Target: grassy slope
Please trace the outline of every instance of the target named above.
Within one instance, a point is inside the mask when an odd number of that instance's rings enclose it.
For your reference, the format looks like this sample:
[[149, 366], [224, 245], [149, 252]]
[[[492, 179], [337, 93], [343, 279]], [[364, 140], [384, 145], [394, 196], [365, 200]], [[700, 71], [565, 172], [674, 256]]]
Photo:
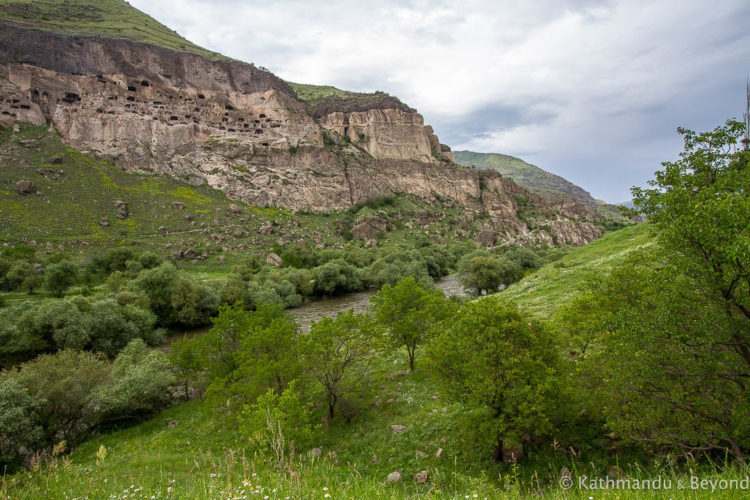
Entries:
[[539, 190], [569, 194], [587, 203], [594, 203], [594, 199], [589, 193], [565, 179], [515, 157], [496, 153], [478, 153], [467, 151], [453, 151], [458, 164], [469, 166], [474, 166], [481, 169], [493, 169], [512, 179], [522, 186]]
[[72, 2], [56, 0], [0, 0], [0, 19], [13, 22], [15, 24], [71, 35], [90, 36], [124, 39], [152, 44], [179, 51], [194, 53], [216, 59], [226, 59], [221, 55], [204, 49], [183, 38], [178, 34], [122, 0], [76, 0]]
[[653, 244], [649, 226], [644, 223], [613, 232], [583, 247], [574, 249], [559, 260], [543, 267], [493, 297], [514, 302], [522, 309], [546, 319], [552, 317], [558, 308], [576, 295], [590, 273], [605, 273], [623, 260], [633, 250]]

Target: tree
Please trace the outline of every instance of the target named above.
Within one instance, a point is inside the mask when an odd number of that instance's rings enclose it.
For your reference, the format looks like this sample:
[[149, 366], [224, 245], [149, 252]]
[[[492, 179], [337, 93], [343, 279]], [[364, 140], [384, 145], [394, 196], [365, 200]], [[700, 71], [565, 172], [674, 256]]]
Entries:
[[218, 293], [212, 288], [195, 282], [179, 274], [177, 270], [171, 263], [166, 262], [155, 268], [142, 271], [136, 279], [130, 282], [129, 286], [131, 290], [144, 292], [148, 297], [151, 309], [157, 316], [159, 323], [163, 326], [181, 325], [186, 326], [199, 326], [208, 323], [210, 317], [216, 313], [219, 303]]
[[299, 375], [300, 369], [298, 360], [297, 343], [298, 327], [294, 319], [277, 306], [260, 305], [256, 311], [250, 314], [250, 319], [247, 330], [240, 336], [237, 354], [238, 366], [235, 372], [235, 381], [232, 392], [240, 395], [247, 400], [253, 401], [267, 390], [271, 390], [280, 396], [289, 383]]
[[374, 309], [376, 321], [385, 328], [392, 344], [397, 348], [406, 347], [410, 371], [414, 371], [414, 363], [417, 347], [422, 345], [432, 336], [437, 325], [442, 321], [452, 315], [455, 310], [455, 304], [445, 299], [441, 290], [425, 288], [422, 282], [418, 282], [413, 275], [403, 279], [393, 286], [386, 285], [371, 299]]
[[6, 280], [8, 283], [10, 288], [19, 291], [25, 289], [32, 295], [34, 290], [39, 284], [41, 279], [32, 265], [26, 261], [17, 261], [6, 274]]
[[41, 436], [42, 430], [38, 423], [37, 411], [39, 405], [23, 386], [9, 373], [1, 373], [0, 378], [0, 466], [12, 465], [16, 463], [22, 450], [34, 448]]
[[678, 129], [684, 138], [684, 150], [677, 162], [663, 162], [664, 170], [656, 172], [656, 178], [649, 182], [653, 189], [633, 188], [634, 202], [639, 212], [647, 217], [656, 228], [659, 241], [680, 260], [681, 270], [704, 285], [708, 294], [715, 294], [724, 303], [728, 317], [732, 324], [734, 348], [750, 370], [750, 294], [750, 221], [750, 152], [738, 150], [737, 144], [744, 131], [744, 123], [731, 120], [711, 132], [697, 133], [683, 128]]
[[500, 302], [489, 299], [468, 303], [461, 307], [445, 330], [428, 347], [428, 360], [443, 390], [451, 397], [465, 404], [474, 428], [493, 446], [493, 456], [497, 461], [502, 458], [504, 443], [520, 443], [524, 435], [543, 434], [551, 429], [550, 415], [551, 403], [556, 392], [555, 383], [558, 372], [559, 360], [553, 336], [541, 323]]
[[582, 372], [590, 376], [599, 400], [603, 401], [607, 427], [623, 439], [644, 444], [655, 451], [730, 454], [741, 460], [750, 448], [750, 400], [746, 384], [750, 371], [750, 301], [748, 296], [750, 263], [749, 233], [750, 223], [750, 173], [748, 153], [736, 148], [745, 125], [731, 121], [713, 131], [699, 134], [679, 128], [686, 145], [677, 162], [665, 162], [648, 189], [633, 189], [637, 210], [648, 218], [658, 244], [635, 254], [606, 277], [589, 282], [587, 294], [571, 303], [559, 317], [564, 327], [582, 345], [593, 345], [582, 357]]
[[358, 291], [362, 289], [362, 283], [355, 267], [341, 259], [337, 259], [326, 263], [313, 269], [314, 290], [316, 294], [323, 296], [331, 296], [349, 292]]
[[45, 271], [45, 287], [56, 296], [60, 298], [66, 290], [75, 283], [77, 274], [77, 269], [75, 265], [69, 261], [63, 260], [56, 264], [48, 265]]
[[174, 368], [177, 380], [183, 387], [186, 400], [190, 400], [190, 390], [191, 386], [201, 394], [205, 388], [204, 366], [202, 361], [201, 346], [199, 339], [189, 338], [186, 335], [182, 340], [171, 343], [170, 362]]
[[135, 339], [128, 343], [113, 362], [112, 369], [111, 383], [106, 385], [100, 390], [99, 396], [103, 410], [102, 421], [119, 422], [125, 420], [138, 420], [164, 407], [171, 399], [170, 388], [175, 381], [171, 364], [164, 353], [149, 349], [142, 339]]
[[52, 355], [42, 355], [21, 366], [20, 372], [15, 375], [17, 381], [39, 404], [39, 422], [44, 431], [43, 443], [53, 444], [63, 440], [72, 443], [84, 436], [98, 423], [103, 410], [98, 389], [110, 380], [111, 368], [105, 360], [91, 353], [65, 350]]
[[495, 292], [503, 285], [507, 285], [517, 280], [521, 274], [521, 268], [517, 263], [503, 256], [497, 256], [480, 253], [473, 253], [464, 257], [459, 264], [459, 280], [465, 288], [472, 289], [476, 295]]
[[351, 309], [347, 312], [339, 312], [335, 319], [327, 317], [312, 323], [310, 333], [299, 337], [300, 353], [304, 368], [324, 389], [329, 421], [333, 419], [336, 408], [344, 397], [352, 395], [358, 391], [366, 376], [368, 362], [371, 358], [372, 344], [377, 331], [371, 319], [364, 315], [355, 314]]

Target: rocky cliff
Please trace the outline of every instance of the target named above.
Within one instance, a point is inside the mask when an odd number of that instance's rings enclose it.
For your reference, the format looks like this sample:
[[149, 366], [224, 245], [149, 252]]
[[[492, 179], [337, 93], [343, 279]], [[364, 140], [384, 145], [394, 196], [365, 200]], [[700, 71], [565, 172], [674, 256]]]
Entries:
[[[224, 191], [232, 198], [256, 205], [284, 207], [291, 210], [323, 212], [342, 209], [369, 198], [396, 193], [409, 193], [425, 199], [462, 205], [472, 217], [486, 217], [487, 244], [510, 239], [583, 244], [601, 235], [597, 226], [571, 218], [586, 218], [577, 207], [554, 207], [495, 172], [483, 172], [455, 165], [450, 149], [442, 144], [416, 111], [385, 94], [372, 94], [370, 99], [329, 99], [313, 113], [286, 82], [252, 65], [230, 60], [213, 59], [128, 40], [73, 36], [0, 23], [0, 124], [11, 125], [16, 121], [53, 125], [71, 147], [109, 157], [119, 166], [130, 171], [166, 174], [194, 184], [206, 183]], [[533, 217], [521, 221], [519, 199], [534, 204]]]

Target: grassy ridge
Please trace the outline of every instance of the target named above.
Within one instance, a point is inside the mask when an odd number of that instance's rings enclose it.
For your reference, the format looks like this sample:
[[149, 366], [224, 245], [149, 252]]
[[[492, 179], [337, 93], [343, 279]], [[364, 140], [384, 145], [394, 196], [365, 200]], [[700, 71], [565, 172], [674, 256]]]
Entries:
[[226, 59], [226, 57], [198, 46], [189, 41], [144, 13], [136, 9], [123, 0], [77, 0], [73, 2], [56, 0], [0, 0], [0, 19], [16, 24], [69, 35], [86, 36], [98, 36], [108, 38], [124, 39], [152, 44], [177, 51], [194, 53], [214, 59]]
[[583, 247], [574, 249], [559, 260], [543, 267], [494, 296], [498, 300], [507, 300], [517, 304], [522, 309], [546, 319], [552, 317], [559, 307], [576, 295], [585, 282], [587, 276], [592, 273], [605, 273], [623, 261], [628, 254], [637, 249], [653, 244], [649, 224], [644, 223], [604, 235], [606, 236]]
[[522, 186], [533, 189], [571, 195], [586, 203], [595, 203], [593, 197], [585, 190], [561, 177], [546, 171], [521, 159], [512, 156], [496, 153], [477, 153], [469, 151], [453, 151], [458, 164], [469, 166], [474, 166], [480, 169], [494, 169], [503, 175], [512, 179]]

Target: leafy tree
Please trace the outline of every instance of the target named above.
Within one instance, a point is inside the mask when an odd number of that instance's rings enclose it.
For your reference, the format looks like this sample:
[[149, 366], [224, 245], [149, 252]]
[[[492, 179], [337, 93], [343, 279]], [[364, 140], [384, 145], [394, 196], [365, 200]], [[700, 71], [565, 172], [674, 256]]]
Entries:
[[[589, 282], [589, 295], [597, 299], [586, 303], [585, 296], [573, 302], [561, 316], [564, 328], [576, 337], [591, 340], [580, 368], [603, 405], [607, 427], [627, 442], [641, 443], [656, 451], [710, 452], [729, 453], [741, 458], [750, 446], [750, 404], [743, 375], [746, 371], [745, 362], [735, 349], [730, 322], [721, 297], [703, 295], [706, 290], [695, 279], [684, 274], [679, 263], [659, 246], [635, 254], [605, 278]], [[580, 320], [584, 313], [590, 319]], [[591, 335], [598, 328], [598, 336]]]
[[414, 371], [414, 363], [417, 347], [422, 345], [432, 336], [437, 325], [455, 312], [455, 305], [444, 298], [443, 293], [439, 290], [425, 288], [422, 282], [418, 282], [414, 276], [409, 276], [398, 282], [395, 286], [385, 285], [371, 300], [375, 313], [375, 318], [386, 330], [391, 343], [397, 348], [406, 347], [410, 370]]
[[428, 359], [444, 391], [451, 397], [466, 404], [474, 428], [493, 446], [493, 456], [497, 461], [502, 457], [503, 443], [519, 443], [524, 435], [542, 434], [551, 430], [550, 410], [555, 392], [555, 384], [559, 363], [557, 351], [552, 334], [539, 322], [522, 314], [516, 309], [493, 300], [483, 300], [468, 303], [461, 307], [448, 326], [428, 347]]
[[231, 392], [241, 395], [244, 399], [253, 401], [267, 390], [271, 390], [281, 395], [290, 382], [299, 375], [300, 369], [297, 356], [297, 341], [298, 327], [294, 319], [277, 306], [260, 305], [255, 312], [249, 314], [248, 327], [240, 336], [237, 354], [237, 368], [234, 373], [235, 381]]
[[322, 386], [328, 410], [328, 418], [333, 419], [337, 407], [345, 397], [353, 395], [360, 390], [366, 376], [368, 363], [371, 358], [372, 346], [377, 330], [372, 320], [365, 315], [357, 315], [351, 309], [347, 312], [339, 312], [335, 319], [327, 317], [312, 323], [310, 333], [299, 337], [300, 353], [304, 368], [310, 376]]
[[459, 280], [465, 288], [474, 290], [475, 295], [486, 293], [492, 293], [498, 290], [501, 285], [507, 285], [517, 280], [521, 274], [521, 268], [517, 263], [503, 256], [496, 256], [483, 253], [473, 253], [464, 257], [459, 264]]
[[117, 422], [125, 420], [140, 419], [165, 406], [170, 399], [170, 388], [175, 381], [171, 364], [165, 354], [151, 349], [140, 339], [134, 339], [119, 353], [112, 366], [112, 382], [101, 389], [99, 396], [106, 411], [101, 419]]
[[44, 432], [43, 443], [52, 444], [64, 439], [70, 443], [74, 442], [83, 437], [98, 423], [102, 409], [98, 389], [103, 384], [109, 383], [110, 367], [106, 361], [91, 353], [65, 350], [52, 355], [42, 355], [21, 366], [20, 372], [14, 375], [19, 384], [39, 403], [39, 422]]
[[75, 265], [67, 260], [64, 260], [56, 264], [49, 265], [45, 270], [45, 287], [56, 296], [61, 297], [64, 292], [75, 283], [77, 274], [77, 269]]
[[174, 368], [177, 380], [183, 387], [186, 400], [190, 400], [190, 390], [191, 386], [201, 394], [205, 388], [204, 371], [204, 367], [200, 350], [201, 343], [196, 339], [191, 339], [186, 336], [182, 340], [171, 343], [170, 358], [171, 363]]
[[31, 294], [38, 286], [41, 280], [33, 265], [26, 261], [17, 261], [8, 271], [5, 276], [10, 288], [19, 291], [25, 289]]
[[38, 423], [37, 413], [39, 404], [15, 378], [9, 374], [3, 373], [0, 377], [0, 466], [12, 465], [18, 461], [22, 449], [31, 449], [41, 437], [42, 431]]
[[163, 261], [158, 255], [152, 252], [145, 252], [139, 256], [138, 261], [143, 269], [152, 269], [159, 266]]
[[362, 283], [356, 268], [350, 264], [339, 258], [317, 267], [313, 270], [314, 289], [316, 294], [323, 296], [330, 296], [362, 290]]
[[210, 320], [213, 325], [210, 331], [196, 341], [200, 342], [199, 348], [202, 353], [203, 363], [209, 375], [209, 379], [213, 381], [220, 380], [222, 384], [228, 383], [231, 376], [239, 367], [236, 354], [239, 349], [241, 337], [249, 330], [251, 322], [250, 313], [244, 310], [239, 304], [220, 306], [218, 315]]
[[112, 359], [131, 341], [138, 338], [150, 338], [157, 318], [149, 311], [131, 305], [121, 306], [113, 299], [104, 299], [91, 303], [90, 320], [90, 348], [95, 351], [103, 353]]
[[128, 285], [134, 291], [142, 291], [148, 298], [151, 309], [157, 316], [159, 323], [164, 326], [180, 325], [187, 326], [198, 326], [208, 323], [209, 319], [217, 310], [219, 303], [219, 297], [215, 290], [207, 286], [196, 283], [180, 275], [174, 266], [166, 262], [155, 268], [145, 270]]
[[[647, 289], [636, 287], [638, 304], [650, 304], [637, 311], [653, 310], [644, 320], [651, 333], [670, 340], [667, 350], [657, 349], [660, 358], [652, 360], [654, 369], [666, 369], [665, 363], [683, 361], [670, 368], [665, 380], [670, 384], [657, 390], [635, 386], [650, 410], [661, 417], [688, 413], [695, 423], [694, 432], [667, 436], [675, 427], [671, 425], [639, 434], [640, 438], [656, 439], [654, 432], [660, 435], [660, 442], [699, 449], [722, 448], [741, 458], [748, 441], [739, 438], [745, 430], [742, 420], [734, 421], [735, 414], [748, 421], [747, 375], [750, 371], [750, 226], [750, 152], [739, 150], [738, 143], [744, 131], [744, 123], [730, 120], [710, 132], [697, 133], [683, 128], [678, 129], [684, 140], [684, 150], [676, 162], [665, 162], [648, 189], [633, 188], [635, 206], [654, 226], [658, 240], [666, 252], [666, 266], [682, 284], [681, 289], [667, 288], [665, 294], [652, 293], [656, 285], [664, 286], [663, 270], [648, 276]], [[733, 405], [729, 407], [718, 405], [722, 410], [720, 430], [714, 427], [716, 414], [706, 410], [718, 398]], [[717, 382], [710, 372], [712, 362], [724, 381], [721, 393], [704, 392]], [[661, 324], [663, 316], [675, 320], [673, 325]], [[688, 316], [683, 320], [678, 311]], [[689, 402], [682, 398], [690, 394]]]

